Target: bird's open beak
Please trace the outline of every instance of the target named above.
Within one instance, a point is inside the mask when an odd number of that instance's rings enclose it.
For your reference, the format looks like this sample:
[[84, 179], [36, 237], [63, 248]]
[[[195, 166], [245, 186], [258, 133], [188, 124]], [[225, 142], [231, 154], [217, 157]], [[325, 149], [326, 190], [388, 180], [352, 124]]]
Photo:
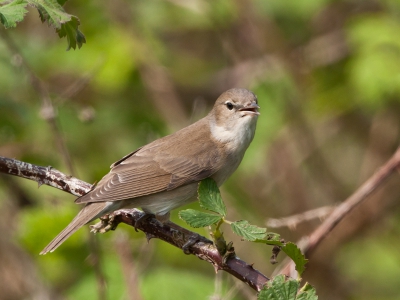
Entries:
[[247, 113], [246, 114], [256, 115], [260, 115], [259, 111], [258, 110], [260, 107], [254, 102], [250, 103], [252, 104], [243, 107], [239, 109], [239, 111], [243, 111]]

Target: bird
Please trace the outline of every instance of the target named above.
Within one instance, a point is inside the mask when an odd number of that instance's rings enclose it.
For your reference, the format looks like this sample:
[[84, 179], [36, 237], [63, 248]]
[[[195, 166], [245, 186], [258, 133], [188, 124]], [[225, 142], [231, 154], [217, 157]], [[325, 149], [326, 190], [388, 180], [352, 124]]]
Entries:
[[169, 218], [170, 211], [186, 204], [196, 201], [198, 185], [203, 179], [212, 178], [219, 188], [238, 167], [246, 151], [254, 137], [260, 108], [255, 94], [247, 89], [239, 88], [234, 88], [226, 91], [218, 97], [211, 111], [202, 119], [172, 134], [165, 136], [137, 149], [111, 165], [110, 170], [88, 193], [76, 199], [75, 203], [85, 205], [76, 216], [43, 250], [40, 254], [52, 252], [81, 227], [100, 217], [122, 208], [140, 208], [147, 214], [155, 215], [157, 219], [166, 222]]

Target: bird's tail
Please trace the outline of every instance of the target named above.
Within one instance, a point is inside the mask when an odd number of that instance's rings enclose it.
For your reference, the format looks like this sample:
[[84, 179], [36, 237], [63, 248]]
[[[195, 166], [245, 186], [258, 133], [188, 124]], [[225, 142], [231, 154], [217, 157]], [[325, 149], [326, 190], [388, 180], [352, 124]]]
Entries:
[[81, 227], [87, 223], [109, 212], [105, 211], [107, 207], [108, 202], [98, 202], [94, 203], [90, 203], [85, 206], [71, 222], [70, 224], [55, 237], [39, 254], [43, 255], [49, 252], [53, 252], [57, 248], [68, 238]]

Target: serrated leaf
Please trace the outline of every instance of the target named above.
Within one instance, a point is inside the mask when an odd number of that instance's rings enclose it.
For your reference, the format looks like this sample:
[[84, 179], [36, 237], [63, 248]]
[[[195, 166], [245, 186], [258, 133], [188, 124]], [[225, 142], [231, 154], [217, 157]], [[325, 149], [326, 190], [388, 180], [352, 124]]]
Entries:
[[226, 207], [223, 201], [218, 187], [215, 181], [210, 178], [208, 178], [201, 181], [199, 185], [198, 192], [199, 201], [202, 208], [215, 212], [225, 217], [226, 215]]
[[[25, 15], [28, 11], [24, 8], [26, 7], [28, 3], [24, 0], [15, 0], [17, 1], [12, 1], [8, 2], [2, 1], [0, 4], [0, 19], [1, 23], [3, 24], [5, 28], [8, 28], [15, 27], [17, 23], [18, 22], [22, 21]], [[1, 3], [8, 3], [4, 5], [1, 5]]]
[[306, 263], [308, 261], [303, 254], [296, 244], [289, 242], [283, 246], [281, 247], [282, 251], [286, 253], [294, 262], [296, 266], [296, 269], [300, 276], [303, 272], [304, 272]]
[[82, 47], [83, 43], [87, 43], [85, 37], [82, 32], [81, 33], [78, 29], [79, 24], [80, 24], [78, 19], [74, 16], [72, 16], [71, 21], [61, 25], [61, 29], [56, 30], [60, 38], [65, 37], [66, 35], [68, 44], [67, 51], [71, 48], [76, 49], [76, 45], [78, 45], [78, 49]]
[[266, 228], [257, 227], [257, 226], [249, 224], [249, 222], [245, 220], [242, 220], [231, 223], [231, 227], [234, 232], [238, 235], [249, 241], [256, 241], [264, 239], [266, 236]]
[[299, 282], [295, 280], [286, 280], [284, 275], [278, 275], [268, 282], [266, 287], [261, 290], [258, 297], [259, 300], [295, 300], [299, 287]]
[[32, 0], [32, 4], [36, 7], [39, 12], [40, 17], [42, 22], [46, 22], [50, 25], [57, 29], [61, 29], [61, 24], [65, 23], [71, 20], [72, 15], [66, 13], [62, 6], [58, 2], [54, 0], [47, 0], [43, 1], [37, 0]]
[[179, 212], [179, 217], [192, 227], [196, 228], [209, 226], [218, 222], [222, 219], [222, 217], [218, 215], [203, 212], [192, 209], [186, 209], [188, 210], [183, 210]]
[[46, 22], [50, 25], [54, 27], [60, 38], [61, 37], [67, 37], [68, 46], [67, 51], [71, 48], [76, 49], [77, 44], [79, 48], [86, 42], [84, 35], [78, 29], [80, 22], [78, 18], [65, 12], [62, 6], [55, 0], [31, 0], [31, 2], [37, 9], [41, 18], [42, 22]]
[[307, 283], [299, 291], [300, 283], [299, 281], [292, 279], [286, 279], [284, 275], [278, 275], [271, 280], [267, 284], [260, 292], [258, 296], [258, 300], [318, 300], [315, 289]]
[[280, 235], [276, 233], [270, 232], [266, 232], [266, 235], [264, 239], [257, 239], [253, 242], [259, 243], [263, 243], [267, 245], [279, 246], [283, 246], [284, 244], [281, 240]]
[[318, 296], [316, 295], [316, 291], [314, 287], [307, 283], [306, 283], [300, 291], [297, 296], [297, 300], [318, 300]]

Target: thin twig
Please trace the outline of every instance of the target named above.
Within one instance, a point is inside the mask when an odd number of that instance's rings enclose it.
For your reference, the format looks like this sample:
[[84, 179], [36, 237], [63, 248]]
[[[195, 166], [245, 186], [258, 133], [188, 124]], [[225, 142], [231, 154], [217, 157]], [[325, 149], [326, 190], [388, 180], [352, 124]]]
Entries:
[[[162, 224], [153, 218], [149, 218], [146, 222], [135, 222], [143, 217], [144, 213], [136, 209], [132, 210], [120, 210], [114, 213], [116, 223], [121, 222], [137, 228], [145, 232], [147, 239], [158, 238], [178, 248], [183, 249], [184, 245], [191, 244], [185, 253], [194, 255], [201, 259], [206, 261], [213, 265], [215, 271], [224, 270], [247, 284], [256, 291], [260, 291], [269, 279], [250, 265], [233, 255], [228, 258], [221, 255], [211, 241], [195, 233], [170, 222]], [[91, 185], [76, 178], [64, 174], [57, 170], [50, 167], [43, 167], [0, 156], [0, 172], [36, 181], [40, 185], [45, 184], [75, 195], [80, 196], [90, 191]], [[190, 243], [195, 235], [197, 240], [193, 243]]]
[[127, 288], [127, 293], [130, 299], [141, 300], [143, 299], [140, 293], [139, 282], [140, 275], [139, 266], [142, 262], [141, 260], [134, 260], [131, 251], [128, 235], [122, 233], [116, 236], [114, 247], [115, 251], [119, 258], [121, 265], [122, 272]]
[[298, 224], [303, 222], [312, 220], [317, 218], [322, 219], [331, 213], [335, 208], [331, 206], [324, 206], [298, 214], [282, 218], [277, 219], [271, 218], [267, 219], [266, 224], [267, 227], [277, 228], [282, 227], [288, 227], [291, 229], [295, 229]]
[[92, 235], [89, 239], [89, 248], [91, 253], [90, 254], [88, 258], [88, 260], [92, 267], [93, 267], [97, 283], [98, 293], [98, 300], [105, 300], [107, 299], [106, 295], [107, 287], [107, 280], [102, 268], [102, 256], [101, 249], [98, 244], [96, 237]]
[[[400, 146], [392, 157], [374, 174], [363, 184], [349, 197], [335, 209], [319, 227], [312, 233], [308, 236], [301, 239], [297, 244], [302, 250], [305, 255], [309, 256], [323, 240], [347, 214], [369, 196], [389, 178], [400, 166]], [[277, 274], [284, 274], [293, 277], [297, 276], [294, 270], [294, 265], [292, 261], [288, 261], [284, 266], [275, 272]]]
[[[141, 66], [139, 70], [142, 79], [149, 93], [151, 99], [156, 108], [164, 118], [167, 124], [169, 124], [174, 128], [179, 128], [187, 122], [187, 117], [180, 98], [172, 81], [166, 69], [155, 63]], [[168, 105], [164, 104], [168, 103]]]
[[40, 115], [43, 119], [47, 121], [50, 126], [54, 138], [58, 149], [62, 155], [63, 160], [67, 167], [70, 174], [75, 174], [75, 173], [71, 158], [61, 131], [57, 119], [57, 111], [53, 104], [49, 94], [49, 92], [44, 83], [35, 73], [32, 69], [27, 61], [23, 56], [21, 52], [18, 47], [10, 37], [6, 31], [0, 29], [0, 33], [8, 48], [12, 55], [19, 57], [21, 64], [29, 76], [32, 87], [39, 96], [42, 102], [42, 106], [40, 111]]

